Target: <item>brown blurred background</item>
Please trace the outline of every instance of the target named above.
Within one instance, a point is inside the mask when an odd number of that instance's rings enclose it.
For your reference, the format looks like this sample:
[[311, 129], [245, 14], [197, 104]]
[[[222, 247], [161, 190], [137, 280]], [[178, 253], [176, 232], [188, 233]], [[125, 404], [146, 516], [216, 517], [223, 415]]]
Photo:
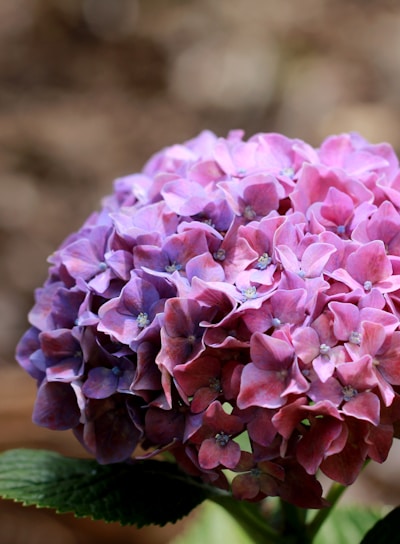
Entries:
[[[33, 290], [46, 279], [46, 258], [68, 233], [78, 228], [89, 213], [98, 207], [101, 197], [110, 192], [113, 178], [139, 170], [150, 155], [165, 146], [191, 138], [206, 127], [223, 136], [232, 128], [245, 128], [247, 135], [260, 131], [278, 131], [317, 145], [329, 134], [356, 129], [373, 142], [388, 141], [400, 151], [400, 4], [393, 0], [196, 0], [0, 0], [0, 373], [0, 414], [1, 420], [0, 449], [18, 446], [45, 447], [76, 455], [83, 453], [68, 433], [55, 433], [35, 428], [29, 420], [36, 386], [17, 368], [13, 358], [15, 344], [27, 326], [26, 315], [33, 302]], [[83, 521], [4, 503], [0, 510], [0, 544], [32, 544], [53, 538], [59, 544], [168, 542], [171, 528], [150, 534], [112, 525]], [[379, 472], [370, 471], [363, 484], [372, 492], [394, 465]], [[397, 503], [400, 493], [391, 478], [390, 496], [385, 489], [370, 496]], [[352, 493], [355, 501], [362, 496], [358, 486]]]

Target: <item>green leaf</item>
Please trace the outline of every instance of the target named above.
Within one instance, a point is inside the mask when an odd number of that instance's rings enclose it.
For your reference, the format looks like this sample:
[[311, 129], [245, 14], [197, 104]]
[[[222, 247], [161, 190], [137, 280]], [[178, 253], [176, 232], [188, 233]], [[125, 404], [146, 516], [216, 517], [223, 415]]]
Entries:
[[68, 458], [57, 453], [40, 450], [17, 449], [0, 454], [0, 496], [28, 505], [52, 508], [61, 513], [72, 512], [78, 517], [89, 517], [110, 522], [118, 522], [124, 525], [134, 524], [140, 527], [149, 524], [163, 525], [169, 522], [174, 522], [186, 515], [195, 507], [212, 494], [212, 490], [201, 482], [182, 473], [174, 463], [151, 460], [107, 465], [99, 465], [95, 460]]
[[[369, 529], [381, 518], [381, 510], [354, 506], [339, 507], [337, 506], [331, 511], [329, 516], [322, 526], [313, 543], [316, 544], [341, 544], [358, 543]], [[389, 544], [393, 544], [393, 539]], [[374, 544], [378, 544], [377, 540]]]
[[360, 544], [400, 544], [400, 507], [397, 507], [375, 524], [372, 529], [369, 530]]
[[171, 544], [205, 544], [221, 544], [221, 541], [231, 544], [254, 544], [254, 540], [247, 535], [240, 525], [237, 524], [234, 518], [218, 505], [208, 501], [201, 507], [198, 517], [189, 526], [185, 533], [172, 541]]

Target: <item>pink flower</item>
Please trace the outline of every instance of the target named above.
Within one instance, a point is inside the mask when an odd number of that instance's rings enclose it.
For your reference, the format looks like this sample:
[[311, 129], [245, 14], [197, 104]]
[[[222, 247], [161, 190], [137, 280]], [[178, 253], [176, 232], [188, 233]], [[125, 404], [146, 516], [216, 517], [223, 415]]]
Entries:
[[[207, 130], [187, 142], [164, 148], [149, 159], [142, 171], [115, 180], [114, 192], [103, 200], [100, 211], [90, 216], [81, 229], [68, 237], [50, 258], [49, 275], [43, 287], [35, 291], [35, 303], [29, 315], [31, 326], [17, 346], [17, 361], [39, 384], [33, 413], [35, 423], [53, 429], [72, 429], [79, 442], [103, 464], [168, 452], [184, 470], [232, 493], [241, 500], [258, 501], [272, 494], [301, 507], [319, 508], [325, 505], [318, 473], [346, 485], [354, 481], [368, 458], [382, 463], [388, 454], [400, 420], [400, 170], [396, 154], [388, 144], [371, 144], [355, 133], [330, 136], [317, 148], [279, 134], [256, 134], [245, 141], [243, 130], [234, 130], [224, 139]], [[225, 475], [225, 469], [236, 472], [231, 485]]]

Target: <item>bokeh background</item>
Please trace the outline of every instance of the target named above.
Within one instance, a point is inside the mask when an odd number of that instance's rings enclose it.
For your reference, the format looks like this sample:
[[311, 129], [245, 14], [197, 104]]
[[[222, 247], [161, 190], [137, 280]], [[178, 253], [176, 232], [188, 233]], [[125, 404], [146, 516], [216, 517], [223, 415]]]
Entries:
[[[373, 142], [388, 141], [400, 151], [400, 4], [395, 0], [171, 0], [0, 0], [0, 450], [15, 446], [46, 447], [77, 455], [83, 452], [68, 433], [55, 433], [35, 428], [29, 421], [36, 385], [17, 368], [13, 356], [16, 343], [27, 326], [26, 315], [33, 302], [33, 290], [46, 279], [46, 259], [68, 233], [79, 228], [86, 216], [99, 206], [100, 198], [109, 192], [114, 178], [139, 170], [150, 155], [165, 146], [191, 138], [206, 127], [223, 136], [232, 128], [244, 128], [247, 134], [275, 131], [304, 139], [316, 147], [329, 134], [356, 130]], [[181, 526], [156, 532], [141, 531], [82, 520], [2, 503], [0, 510], [0, 541], [4, 544], [32, 544], [53, 539], [59, 544], [168, 542], [171, 534]], [[393, 463], [369, 472], [350, 494], [353, 500], [400, 502], [400, 483], [393, 479]]]

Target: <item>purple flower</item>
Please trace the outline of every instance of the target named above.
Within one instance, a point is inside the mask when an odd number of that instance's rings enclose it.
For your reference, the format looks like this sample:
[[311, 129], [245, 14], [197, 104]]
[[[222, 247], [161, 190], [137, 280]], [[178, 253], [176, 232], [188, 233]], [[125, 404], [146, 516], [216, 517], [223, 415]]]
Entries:
[[[50, 258], [49, 274], [44, 286], [35, 291], [35, 303], [29, 314], [30, 327], [17, 346], [17, 362], [37, 381], [38, 391], [32, 417], [37, 424], [53, 429], [72, 429], [81, 444], [103, 464], [134, 458], [147, 458], [167, 451], [185, 471], [244, 500], [255, 501], [274, 495], [301, 507], [324, 507], [319, 473], [346, 485], [354, 482], [366, 460], [385, 461], [400, 423], [400, 168], [394, 151], [388, 144], [371, 144], [355, 133], [330, 136], [317, 148], [279, 134], [255, 134], [245, 141], [243, 130], [234, 130], [223, 139], [206, 130], [190, 141], [165, 148], [149, 159], [142, 171], [115, 180], [113, 193], [105, 198], [98, 213], [92, 214], [81, 228], [67, 238]], [[224, 470], [236, 472], [230, 485]]]
[[245, 453], [238, 468], [242, 472], [235, 477], [232, 483], [232, 491], [234, 496], [239, 499], [243, 499], [252, 501], [261, 499], [267, 496], [279, 496], [280, 483], [284, 481], [285, 473], [283, 467], [269, 461], [255, 463], [251, 455]]
[[150, 282], [135, 276], [124, 285], [119, 296], [110, 300], [103, 304], [99, 310], [99, 323], [97, 327], [98, 331], [104, 332], [117, 341], [127, 345], [138, 342], [141, 339], [145, 339], [148, 334], [155, 328], [159, 328], [158, 322], [155, 319], [157, 314], [163, 311], [164, 300], [160, 298], [160, 294], [155, 286]]
[[59, 255], [62, 263], [70, 276], [76, 280], [81, 279], [87, 281], [90, 286], [99, 293], [103, 293], [108, 286], [113, 274], [106, 262], [106, 257], [109, 247], [109, 243], [110, 227], [101, 225], [95, 228], [90, 229], [86, 236], [79, 238], [61, 250]]
[[103, 399], [108, 397], [117, 392], [128, 393], [131, 385], [135, 376], [135, 368], [134, 364], [127, 360], [122, 360], [110, 368], [104, 367], [96, 367], [89, 370], [87, 379], [82, 387], [82, 392], [87, 398], [96, 399]]
[[243, 429], [244, 425], [240, 417], [226, 413], [221, 405], [218, 401], [213, 401], [204, 414], [202, 427], [191, 437], [191, 441], [200, 445], [198, 454], [199, 458], [199, 463], [202, 468], [208, 470], [221, 466], [232, 469], [236, 467], [240, 459], [241, 452], [239, 444], [233, 440]]

